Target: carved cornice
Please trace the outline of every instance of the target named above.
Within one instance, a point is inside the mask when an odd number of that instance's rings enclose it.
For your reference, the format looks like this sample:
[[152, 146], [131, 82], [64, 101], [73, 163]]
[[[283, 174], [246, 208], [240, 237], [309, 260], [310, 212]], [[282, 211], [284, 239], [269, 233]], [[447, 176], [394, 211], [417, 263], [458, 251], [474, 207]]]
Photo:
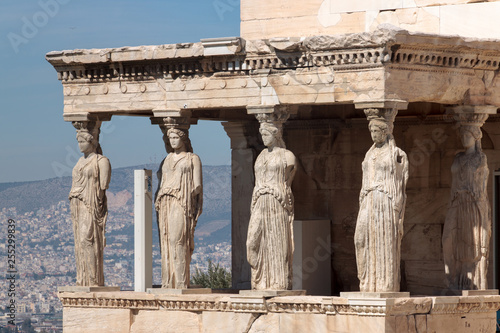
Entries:
[[500, 43], [491, 41], [471, 40], [455, 37], [412, 33], [402, 30], [395, 30], [384, 28], [370, 34], [364, 33], [329, 36], [315, 36], [301, 40], [293, 37], [277, 39], [245, 41], [239, 38], [238, 51], [225, 54], [209, 54], [202, 43], [193, 43], [86, 50], [56, 51], [47, 54], [46, 58], [54, 67], [58, 73], [58, 78], [66, 83], [77, 82], [98, 82], [114, 80], [137, 81], [145, 81], [163, 78], [167, 79], [182, 76], [241, 75], [248, 75], [261, 70], [278, 71], [317, 67], [328, 67], [335, 71], [354, 70], [385, 66], [422, 71], [457, 70], [500, 70]]

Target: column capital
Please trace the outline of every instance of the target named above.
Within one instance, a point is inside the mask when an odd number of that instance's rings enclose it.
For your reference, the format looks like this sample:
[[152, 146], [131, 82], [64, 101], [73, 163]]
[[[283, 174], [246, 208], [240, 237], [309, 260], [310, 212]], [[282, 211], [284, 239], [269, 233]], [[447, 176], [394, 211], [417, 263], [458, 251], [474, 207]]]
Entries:
[[394, 127], [394, 121], [399, 109], [406, 109], [408, 103], [401, 101], [385, 101], [383, 102], [371, 102], [363, 103], [364, 107], [364, 112], [370, 124], [375, 123], [385, 123], [387, 127], [387, 132], [392, 135]]
[[255, 116], [260, 123], [272, 123], [278, 127], [282, 127], [283, 123], [287, 120], [292, 112], [292, 110], [296, 110], [287, 105], [248, 105], [247, 108], [247, 113], [255, 115]]
[[498, 107], [490, 105], [459, 105], [446, 108], [446, 113], [453, 115], [454, 119], [461, 125], [477, 126], [481, 127], [488, 118], [490, 114], [496, 114]]
[[188, 117], [151, 117], [150, 119], [152, 125], [159, 125], [164, 132], [171, 128], [175, 128], [185, 130], [189, 129], [191, 124], [197, 124], [197, 119], [192, 119]]

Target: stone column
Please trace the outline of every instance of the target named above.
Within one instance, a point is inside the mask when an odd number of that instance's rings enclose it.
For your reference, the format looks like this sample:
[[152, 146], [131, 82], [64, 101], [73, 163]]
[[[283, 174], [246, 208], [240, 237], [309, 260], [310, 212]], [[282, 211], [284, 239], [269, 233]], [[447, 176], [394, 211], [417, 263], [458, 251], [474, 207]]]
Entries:
[[74, 234], [76, 270], [76, 285], [82, 287], [104, 287], [105, 283], [104, 278], [103, 256], [106, 243], [105, 230], [108, 211], [107, 210], [106, 189], [108, 188], [111, 176], [111, 166], [108, 159], [102, 155], [102, 150], [99, 143], [99, 138], [101, 119], [92, 116], [88, 113], [68, 117], [64, 120], [71, 121], [76, 130], [78, 144], [83, 155], [78, 161], [73, 170], [72, 177], [72, 186], [69, 195], [70, 205]]
[[232, 209], [231, 213], [232, 225], [232, 284], [234, 289], [250, 289], [251, 278], [250, 267], [247, 261], [246, 243], [248, 228], [248, 224], [250, 217], [250, 207], [252, 194], [254, 183], [254, 174], [253, 165], [258, 152], [263, 148], [258, 139], [258, 124], [255, 122], [236, 122], [232, 121], [222, 123], [227, 134], [231, 138], [232, 178]]
[[447, 110], [453, 114], [456, 121], [464, 151], [457, 154], [451, 167], [452, 175], [452, 183], [449, 207], [445, 221], [442, 240], [445, 271], [448, 281], [448, 288], [452, 290], [460, 290], [487, 289], [487, 275], [492, 224], [490, 204], [487, 191], [489, 172], [486, 155], [482, 151], [481, 142], [482, 134], [481, 127], [487, 119], [490, 114], [496, 114], [497, 106], [455, 106]]
[[293, 236], [294, 200], [291, 187], [297, 167], [297, 160], [294, 154], [286, 148], [283, 138], [283, 124], [288, 118], [290, 114], [288, 106], [276, 105], [247, 106], [247, 112], [256, 116], [260, 123], [259, 130], [263, 142], [266, 147], [257, 157], [254, 168], [255, 182], [250, 210], [251, 210], [247, 236], [247, 259], [251, 267], [251, 284], [252, 290], [263, 291], [272, 291], [277, 293], [292, 290], [294, 245]]
[[408, 107], [405, 101], [383, 101], [377, 102], [356, 103], [356, 108], [363, 108], [369, 122], [369, 129], [374, 143], [368, 151], [362, 164], [363, 178], [359, 201], [360, 207], [356, 225], [355, 238], [356, 258], [361, 292], [400, 292], [400, 268], [401, 244], [406, 197], [406, 185], [408, 178], [408, 161], [405, 152], [397, 147], [393, 135], [394, 120], [398, 110]]
[[158, 188], [155, 195], [155, 207], [157, 214], [159, 237], [159, 242], [161, 250], [162, 286], [168, 293], [173, 289], [187, 289], [190, 284], [190, 262], [195, 247], [194, 234], [197, 221], [202, 212], [203, 199], [202, 166], [199, 158], [193, 151], [189, 137], [190, 114], [188, 110], [169, 110], [165, 111], [154, 111], [153, 123], [158, 123], [163, 133], [163, 139], [168, 156], [163, 160], [157, 173], [158, 177]]

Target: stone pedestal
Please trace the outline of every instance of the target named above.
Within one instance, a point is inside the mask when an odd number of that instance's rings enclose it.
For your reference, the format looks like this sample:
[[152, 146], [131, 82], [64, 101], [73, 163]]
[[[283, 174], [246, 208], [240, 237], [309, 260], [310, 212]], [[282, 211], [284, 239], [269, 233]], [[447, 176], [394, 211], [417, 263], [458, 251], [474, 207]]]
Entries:
[[63, 328], [65, 332], [129, 332], [133, 333], [150, 332], [218, 333], [246, 332], [250, 333], [279, 332], [390, 333], [424, 333], [495, 332], [496, 320], [496, 312], [500, 307], [500, 296], [476, 296], [375, 298], [371, 299], [315, 296], [281, 296], [273, 297], [218, 294], [194, 295], [155, 295], [142, 292], [125, 291], [127, 292], [110, 292], [78, 293], [62, 292], [58, 295], [63, 305]]
[[387, 298], [409, 298], [411, 293], [407, 292], [341, 292], [339, 296], [344, 298], [351, 299], [371, 299], [376, 298], [374, 299]]
[[499, 290], [497, 289], [487, 289], [485, 290], [463, 290], [462, 292], [462, 296], [484, 296], [495, 295], [499, 295]]
[[210, 294], [212, 293], [212, 289], [208, 288], [194, 288], [184, 289], [164, 288], [149, 288], [145, 291], [150, 294], [155, 294], [178, 295], [199, 294]]
[[290, 296], [302, 296], [306, 295], [306, 290], [240, 290], [239, 295], [243, 296], [264, 297]]
[[58, 286], [57, 288], [58, 292], [75, 293], [83, 293], [102, 292], [111, 292], [120, 291], [120, 287], [106, 286]]

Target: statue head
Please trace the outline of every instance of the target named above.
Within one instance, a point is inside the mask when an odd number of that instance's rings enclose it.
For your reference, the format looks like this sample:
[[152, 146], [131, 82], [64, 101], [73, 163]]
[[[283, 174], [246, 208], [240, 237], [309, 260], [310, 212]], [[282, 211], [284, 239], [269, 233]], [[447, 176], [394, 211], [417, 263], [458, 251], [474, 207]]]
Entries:
[[94, 152], [98, 154], [102, 154], [102, 150], [99, 141], [100, 128], [101, 122], [99, 121], [73, 121], [72, 123], [75, 128], [77, 132], [76, 136], [79, 146], [81, 153], [88, 154]]
[[176, 128], [171, 128], [164, 134], [163, 139], [165, 143], [166, 151], [169, 153], [173, 152], [177, 149], [181, 151], [193, 152], [190, 140], [188, 136], [188, 132], [184, 130]]
[[373, 142], [378, 145], [381, 145], [386, 142], [390, 133], [389, 132], [389, 127], [387, 123], [387, 122], [380, 120], [376, 119], [369, 121], [369, 128]]
[[76, 137], [78, 142], [79, 148], [82, 153], [87, 154], [92, 152], [96, 152], [98, 145], [98, 143], [95, 137], [86, 130], [84, 129], [82, 130], [78, 130], [77, 133]]
[[480, 148], [480, 144], [482, 136], [482, 132], [479, 126], [471, 125], [461, 125], [459, 129], [460, 138], [463, 146], [467, 149], [475, 145], [476, 145], [476, 147]]
[[259, 131], [262, 137], [263, 142], [265, 146], [270, 148], [273, 147], [278, 147], [285, 148], [285, 144], [283, 140], [281, 130], [274, 124], [270, 122], [262, 122], [260, 125]]

